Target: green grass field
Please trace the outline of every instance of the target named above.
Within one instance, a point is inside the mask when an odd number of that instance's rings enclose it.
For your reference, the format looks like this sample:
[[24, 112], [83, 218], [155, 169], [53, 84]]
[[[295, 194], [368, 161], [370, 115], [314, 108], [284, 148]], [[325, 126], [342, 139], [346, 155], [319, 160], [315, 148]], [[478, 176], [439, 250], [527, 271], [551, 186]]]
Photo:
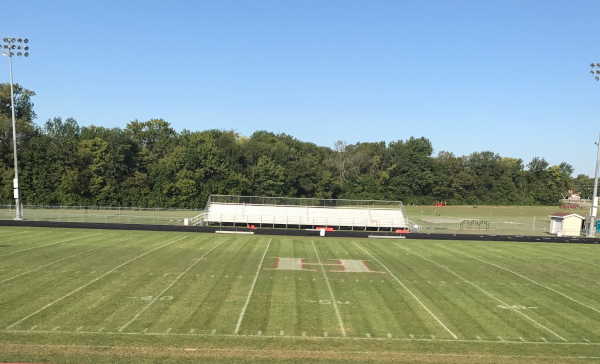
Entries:
[[0, 228], [0, 362], [101, 363], [175, 363], [205, 361], [223, 363], [330, 362], [459, 363], [516, 363], [597, 362], [600, 358], [600, 247], [591, 245], [370, 239], [308, 238], [125, 231], [25, 228]]

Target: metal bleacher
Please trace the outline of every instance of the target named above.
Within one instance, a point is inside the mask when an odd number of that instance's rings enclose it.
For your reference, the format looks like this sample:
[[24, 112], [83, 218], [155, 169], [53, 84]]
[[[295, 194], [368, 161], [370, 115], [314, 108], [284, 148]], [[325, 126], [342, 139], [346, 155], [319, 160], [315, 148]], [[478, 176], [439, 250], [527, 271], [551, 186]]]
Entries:
[[409, 226], [400, 201], [393, 201], [325, 199], [313, 199], [247, 196], [210, 195], [204, 215], [204, 224], [222, 226], [247, 226], [285, 228], [305, 228], [330, 227], [345, 230], [385, 230], [402, 229]]

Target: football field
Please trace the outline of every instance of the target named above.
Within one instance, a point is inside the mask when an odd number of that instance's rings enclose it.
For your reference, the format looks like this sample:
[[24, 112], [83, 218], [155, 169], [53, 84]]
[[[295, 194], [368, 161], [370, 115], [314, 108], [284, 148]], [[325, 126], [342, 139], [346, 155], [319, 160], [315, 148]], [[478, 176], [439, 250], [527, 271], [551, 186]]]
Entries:
[[22, 228], [0, 228], [0, 362], [47, 360], [54, 363], [71, 362], [189, 362], [202, 358], [217, 362], [373, 362], [377, 361], [410, 362], [572, 362], [600, 361], [600, 245], [445, 241], [400, 239], [364, 239], [97, 230]]

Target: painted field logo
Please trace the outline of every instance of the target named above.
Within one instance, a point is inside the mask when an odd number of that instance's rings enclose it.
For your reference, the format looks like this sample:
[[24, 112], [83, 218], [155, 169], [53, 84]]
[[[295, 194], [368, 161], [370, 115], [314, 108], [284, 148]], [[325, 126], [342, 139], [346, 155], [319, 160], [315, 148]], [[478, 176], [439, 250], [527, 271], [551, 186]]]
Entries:
[[302, 258], [276, 257], [275, 267], [272, 269], [279, 270], [297, 270], [295, 271], [307, 270], [312, 271], [312, 269], [307, 269], [303, 266], [305, 266], [304, 259]]
[[330, 259], [331, 263], [312, 263], [306, 262], [304, 258], [277, 257], [274, 268], [270, 269], [279, 270], [306, 271], [316, 271], [316, 269], [307, 268], [320, 265], [326, 267], [328, 272], [343, 273], [385, 273], [371, 270], [364, 260], [342, 259]]
[[340, 263], [335, 265], [339, 266], [339, 269], [328, 270], [331, 272], [347, 272], [368, 273], [384, 273], [382, 272], [374, 271], [370, 269], [364, 260], [357, 260], [341, 259], [337, 261]]

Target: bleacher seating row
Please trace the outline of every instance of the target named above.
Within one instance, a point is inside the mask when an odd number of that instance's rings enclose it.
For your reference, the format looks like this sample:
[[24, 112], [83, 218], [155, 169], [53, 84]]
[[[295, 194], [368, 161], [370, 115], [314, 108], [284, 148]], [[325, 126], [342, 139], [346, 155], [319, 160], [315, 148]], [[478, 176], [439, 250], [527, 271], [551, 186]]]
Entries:
[[382, 208], [334, 207], [298, 206], [264, 205], [229, 203], [213, 203], [207, 206], [206, 220], [207, 224], [244, 224], [267, 225], [286, 225], [303, 227], [326, 226], [360, 228], [406, 228], [408, 224], [402, 209]]

